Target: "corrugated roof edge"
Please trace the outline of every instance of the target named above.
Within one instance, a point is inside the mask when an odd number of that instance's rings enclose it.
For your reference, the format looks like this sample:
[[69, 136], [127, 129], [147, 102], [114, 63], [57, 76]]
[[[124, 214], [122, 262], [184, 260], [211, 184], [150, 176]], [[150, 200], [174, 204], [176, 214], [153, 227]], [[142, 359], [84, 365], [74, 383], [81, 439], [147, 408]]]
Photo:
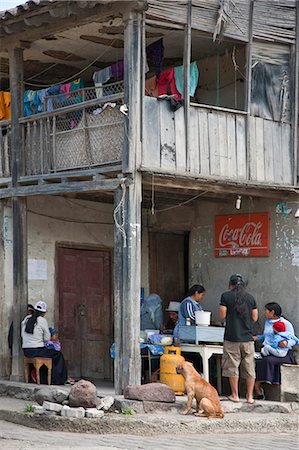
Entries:
[[7, 10], [0, 11], [0, 20], [7, 20], [16, 17], [20, 15], [25, 11], [27, 12], [28, 11], [36, 9], [37, 7], [47, 5], [47, 4], [57, 2], [57, 0], [30, 0], [25, 3], [19, 5], [11, 9]]

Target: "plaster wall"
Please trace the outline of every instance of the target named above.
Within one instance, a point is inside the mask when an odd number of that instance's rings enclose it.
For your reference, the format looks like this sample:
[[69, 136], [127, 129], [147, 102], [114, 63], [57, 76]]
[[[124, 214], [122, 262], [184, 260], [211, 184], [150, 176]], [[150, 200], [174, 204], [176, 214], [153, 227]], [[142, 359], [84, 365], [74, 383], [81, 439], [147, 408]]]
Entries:
[[[282, 214], [276, 212], [276, 205], [279, 199], [242, 198], [242, 206], [239, 211], [235, 209], [235, 203], [236, 197], [231, 195], [222, 201], [220, 200], [214, 201], [198, 200], [191, 205], [172, 209], [162, 213], [157, 212], [154, 216], [150, 215], [148, 221], [149, 229], [169, 231], [190, 231], [189, 250], [189, 286], [200, 282], [206, 289], [206, 295], [201, 303], [205, 310], [212, 311], [212, 320], [218, 320], [218, 308], [221, 294], [228, 289], [228, 281], [231, 274], [236, 273], [241, 273], [249, 279], [248, 291], [254, 295], [257, 301], [259, 312], [259, 321], [256, 328], [262, 329], [264, 321], [263, 313], [265, 303], [272, 301], [278, 302], [281, 306], [285, 317], [292, 321], [298, 336], [299, 332], [299, 221], [294, 216], [298, 203], [287, 203], [287, 210], [292, 208], [291, 212], [284, 218]], [[219, 258], [214, 256], [214, 223], [216, 215], [255, 213], [259, 212], [270, 212], [270, 257], [225, 257]], [[297, 259], [295, 255], [297, 250]]]
[[[248, 291], [254, 295], [257, 301], [259, 312], [259, 326], [263, 325], [264, 320], [263, 316], [264, 306], [267, 302], [274, 301], [281, 305], [285, 317], [291, 320], [298, 335], [299, 331], [299, 261], [295, 254], [299, 249], [299, 221], [293, 216], [298, 205], [294, 204], [286, 205], [293, 210], [284, 218], [281, 213], [276, 213], [276, 200], [250, 199], [245, 198], [242, 202], [242, 209], [238, 212], [234, 207], [234, 201], [227, 203], [216, 203], [198, 202], [195, 207], [194, 226], [190, 234], [190, 285], [200, 281], [205, 287], [207, 292], [202, 304], [204, 309], [212, 311], [212, 317], [217, 321], [217, 312], [221, 293], [228, 289], [228, 280], [231, 274], [240, 273], [248, 278]], [[219, 258], [214, 256], [214, 219], [216, 215], [227, 214], [266, 212], [270, 212], [270, 257], [225, 257]], [[204, 208], [205, 213], [201, 214]]]
[[[28, 302], [33, 304], [40, 298], [44, 299], [48, 306], [47, 319], [50, 327], [54, 325], [55, 273], [55, 251], [57, 243], [105, 248], [111, 248], [113, 257], [114, 237], [113, 205], [66, 198], [58, 197], [28, 197], [27, 202], [28, 246], [28, 259], [43, 260], [47, 262], [47, 280], [28, 280]], [[0, 312], [1, 336], [0, 343], [0, 376], [9, 376], [10, 360], [7, 339], [8, 332], [12, 317], [13, 298], [12, 293], [12, 215], [10, 206], [5, 206], [0, 217], [2, 222], [2, 236], [0, 248], [0, 269], [4, 276], [0, 282], [1, 289], [0, 294], [1, 305]], [[147, 234], [146, 229], [142, 247], [142, 263], [146, 269], [148, 266], [148, 251]], [[143, 273], [141, 284], [148, 291], [148, 268]]]

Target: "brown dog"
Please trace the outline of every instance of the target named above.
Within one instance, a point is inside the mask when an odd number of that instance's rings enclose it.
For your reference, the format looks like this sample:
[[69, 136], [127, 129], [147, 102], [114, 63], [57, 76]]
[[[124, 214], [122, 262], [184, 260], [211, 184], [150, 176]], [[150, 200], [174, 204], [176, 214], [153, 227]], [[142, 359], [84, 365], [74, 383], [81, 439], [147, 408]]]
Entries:
[[[192, 408], [192, 403], [194, 396], [196, 400], [197, 406], [195, 416], [202, 416], [210, 418], [224, 418], [224, 412], [221, 406], [218, 394], [215, 388], [203, 378], [198, 373], [190, 362], [185, 362], [177, 366], [176, 372], [183, 375], [185, 379], [185, 388], [187, 393], [188, 399], [186, 407], [182, 412], [182, 414], [187, 414]], [[204, 411], [203, 413], [198, 412], [200, 409]]]

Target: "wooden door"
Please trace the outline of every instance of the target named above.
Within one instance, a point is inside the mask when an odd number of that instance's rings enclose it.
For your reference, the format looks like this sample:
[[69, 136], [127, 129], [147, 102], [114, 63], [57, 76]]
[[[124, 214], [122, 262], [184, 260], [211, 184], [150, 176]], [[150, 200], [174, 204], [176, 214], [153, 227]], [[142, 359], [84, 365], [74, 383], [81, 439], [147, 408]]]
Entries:
[[156, 293], [162, 298], [165, 309], [171, 300], [180, 301], [183, 297], [187, 289], [186, 284], [188, 281], [188, 249], [186, 234], [165, 233], [157, 232], [152, 232], [150, 235], [150, 292]]
[[111, 379], [111, 371], [110, 346], [112, 342], [112, 335], [113, 323], [111, 297], [111, 256], [109, 250], [82, 250], [66, 248], [58, 248], [58, 274], [59, 318], [59, 336], [62, 343], [62, 350], [68, 365], [70, 376], [100, 379]]

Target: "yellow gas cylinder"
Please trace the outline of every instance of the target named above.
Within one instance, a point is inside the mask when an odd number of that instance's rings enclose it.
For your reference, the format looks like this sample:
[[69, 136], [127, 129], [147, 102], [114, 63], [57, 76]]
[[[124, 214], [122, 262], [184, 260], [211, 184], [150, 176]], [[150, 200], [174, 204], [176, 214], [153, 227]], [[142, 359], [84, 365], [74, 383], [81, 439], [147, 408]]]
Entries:
[[181, 356], [181, 351], [179, 347], [169, 346], [164, 348], [164, 355], [161, 356], [160, 361], [160, 382], [169, 386], [173, 389], [176, 395], [184, 395], [185, 387], [185, 382], [184, 378], [181, 374], [177, 374], [176, 369], [177, 366], [186, 360]]

